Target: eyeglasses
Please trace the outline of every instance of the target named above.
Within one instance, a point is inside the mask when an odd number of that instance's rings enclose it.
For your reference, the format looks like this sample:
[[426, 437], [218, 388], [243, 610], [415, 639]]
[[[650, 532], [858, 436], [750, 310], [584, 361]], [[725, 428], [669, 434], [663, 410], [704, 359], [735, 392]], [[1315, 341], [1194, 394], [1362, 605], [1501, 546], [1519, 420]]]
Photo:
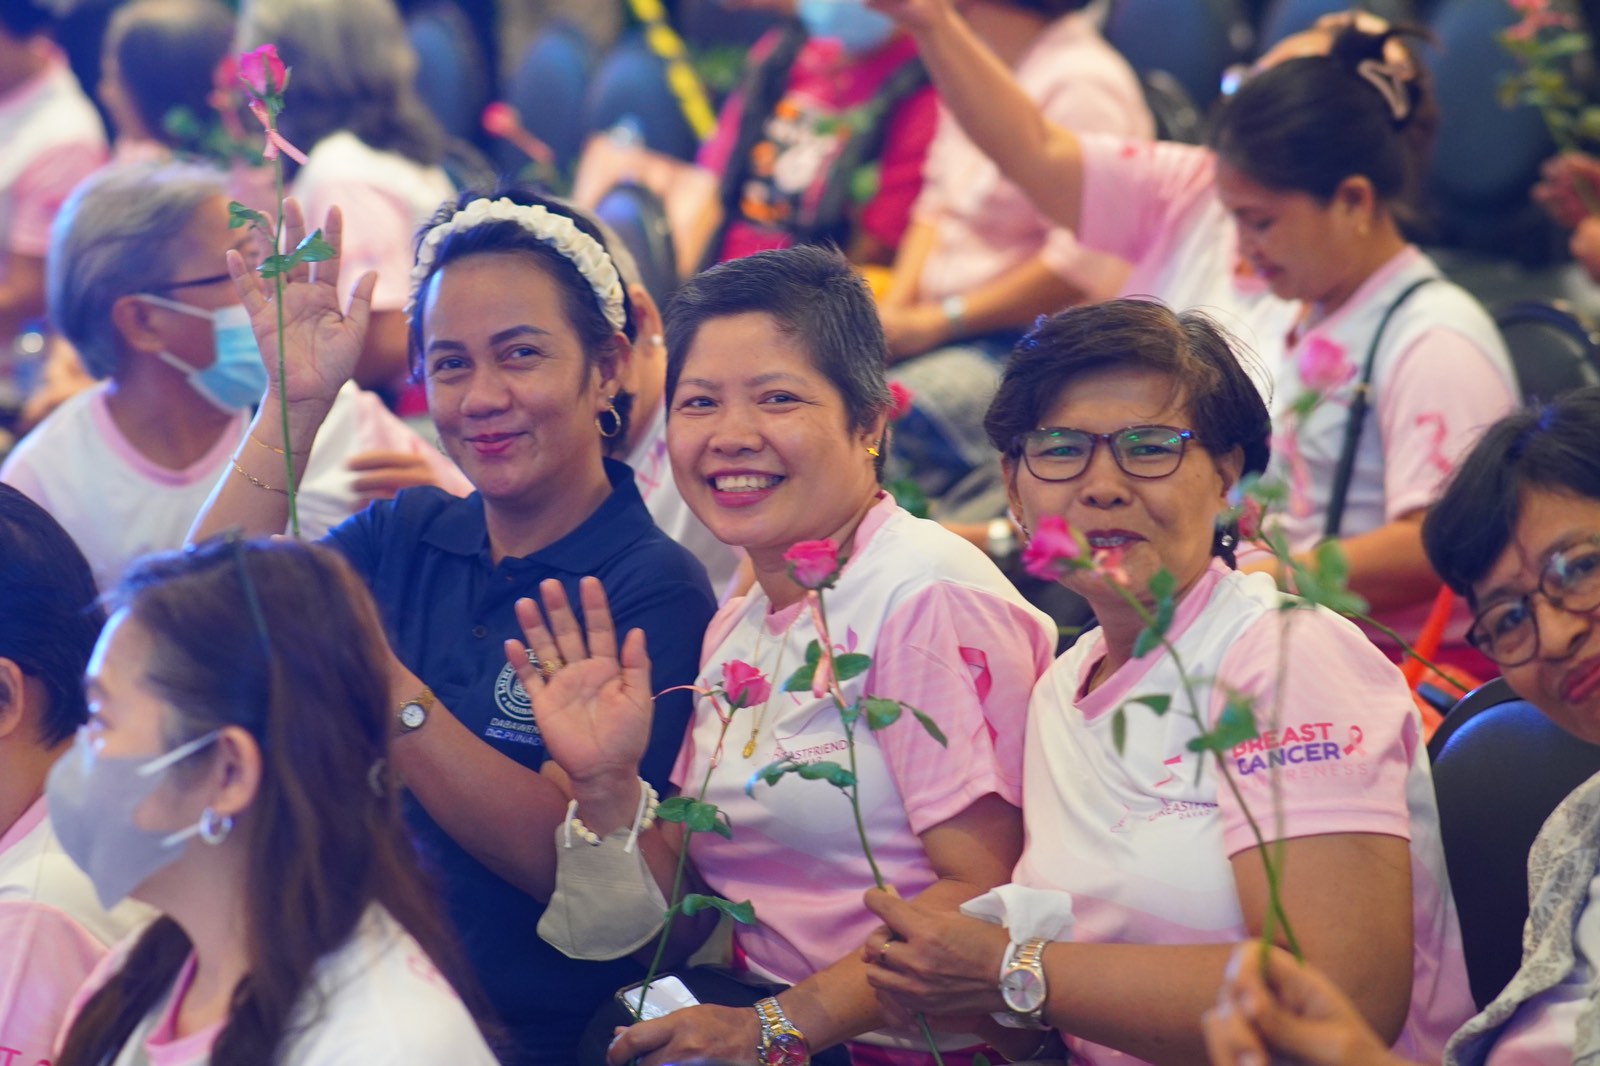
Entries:
[[1535, 590], [1515, 599], [1497, 603], [1478, 614], [1467, 634], [1468, 641], [1502, 667], [1516, 667], [1531, 661], [1537, 653], [1540, 640], [1532, 597], [1540, 594], [1553, 606], [1568, 613], [1585, 614], [1600, 609], [1600, 534], [1557, 552], [1546, 562]]
[[1019, 436], [1016, 445], [1029, 472], [1040, 480], [1052, 482], [1070, 481], [1082, 475], [1092, 461], [1096, 448], [1103, 442], [1108, 445], [1119, 468], [1130, 476], [1143, 479], [1158, 479], [1175, 473], [1183, 458], [1186, 444], [1195, 437], [1192, 431], [1159, 425], [1130, 426], [1113, 433], [1094, 433], [1062, 427], [1041, 428]]

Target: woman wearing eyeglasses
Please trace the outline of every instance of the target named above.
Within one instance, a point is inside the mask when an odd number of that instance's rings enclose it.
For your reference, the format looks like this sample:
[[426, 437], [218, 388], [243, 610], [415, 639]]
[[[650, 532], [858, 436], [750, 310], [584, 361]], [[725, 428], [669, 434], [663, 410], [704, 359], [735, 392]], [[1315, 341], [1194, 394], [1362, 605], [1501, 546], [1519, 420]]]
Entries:
[[[1571, 393], [1548, 406], [1517, 412], [1493, 426], [1471, 452], [1425, 521], [1424, 536], [1430, 559], [1444, 578], [1477, 611], [1469, 636], [1475, 646], [1498, 664], [1511, 688], [1567, 731], [1590, 743], [1600, 743], [1600, 464], [1593, 445], [1600, 436], [1600, 388]], [[1546, 821], [1529, 854], [1530, 918], [1524, 934], [1522, 967], [1501, 993], [1451, 1039], [1445, 1062], [1493, 1066], [1544, 1066], [1595, 1061], [1600, 1047], [1600, 776], [1573, 791]], [[1241, 950], [1238, 965], [1205, 1023], [1212, 1060], [1222, 1066], [1266, 1061], [1268, 1055], [1330, 1066], [1395, 1064], [1412, 1057], [1391, 1055], [1326, 977], [1274, 952], [1264, 981], [1259, 952]]]
[[[1062, 656], [1036, 686], [1030, 703], [1023, 778], [1027, 841], [1012, 886], [1047, 890], [1049, 923], [1015, 917], [1009, 929], [963, 916], [930, 916], [879, 892], [867, 898], [896, 936], [874, 935], [865, 948], [871, 984], [896, 1008], [939, 1014], [995, 1013], [1002, 1022], [1060, 1031], [1077, 1062], [1191, 1061], [1204, 1053], [1199, 1016], [1215, 997], [1233, 941], [1261, 934], [1268, 900], [1263, 864], [1243, 809], [1210, 761], [1188, 748], [1199, 729], [1187, 712], [1186, 673], [1210, 727], [1234, 695], [1252, 699], [1262, 735], [1226, 752], [1227, 772], [1282, 863], [1284, 905], [1304, 954], [1330, 973], [1387, 1041], [1430, 1060], [1471, 1009], [1420, 726], [1399, 673], [1350, 623], [1323, 609], [1281, 610], [1287, 601], [1269, 577], [1234, 571], [1227, 491], [1268, 462], [1269, 417], [1263, 401], [1220, 330], [1205, 317], [1139, 301], [1116, 301], [1054, 315], [1018, 345], [985, 424], [1003, 454], [1012, 506], [1026, 532], [1057, 516], [1117, 563], [1061, 579], [1089, 601], [1102, 625]], [[1168, 635], [1182, 662], [1164, 651], [1134, 655], [1143, 620], [1111, 582], [1121, 583], [1152, 608], [1151, 581], [1162, 570], [1175, 578], [1177, 607]], [[1164, 716], [1132, 701], [1156, 694], [1172, 698]]]

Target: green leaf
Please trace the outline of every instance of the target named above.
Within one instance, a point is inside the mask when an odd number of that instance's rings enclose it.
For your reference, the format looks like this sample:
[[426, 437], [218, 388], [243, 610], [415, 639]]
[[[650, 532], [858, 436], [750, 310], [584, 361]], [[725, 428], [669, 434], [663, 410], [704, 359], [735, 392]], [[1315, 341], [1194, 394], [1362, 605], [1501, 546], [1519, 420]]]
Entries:
[[745, 789], [747, 795], [752, 795], [756, 785], [763, 782], [770, 786], [775, 786], [783, 777], [800, 769], [800, 765], [790, 760], [780, 760], [769, 764], [755, 771], [747, 782]]
[[786, 692], [810, 691], [813, 685], [816, 667], [814, 662], [798, 668], [784, 683], [782, 690]]
[[862, 709], [859, 701], [839, 709], [840, 718], [848, 730], [853, 728], [862, 715]]
[[831, 761], [821, 761], [800, 765], [795, 772], [804, 780], [824, 780], [838, 788], [845, 789], [852, 787], [856, 782], [855, 775], [839, 764]]
[[1244, 694], [1231, 694], [1225, 704], [1223, 711], [1212, 730], [1191, 739], [1187, 745], [1189, 750], [1197, 752], [1210, 751], [1224, 754], [1234, 747], [1258, 736], [1252, 701]]
[[882, 730], [895, 723], [902, 716], [902, 707], [899, 702], [875, 697], [867, 697], [863, 702], [869, 728], [874, 731]]
[[1147, 628], [1141, 630], [1136, 638], [1132, 653], [1135, 659], [1142, 658], [1161, 646], [1162, 642], [1161, 635], [1152, 628]]
[[718, 817], [719, 812], [717, 807], [713, 804], [700, 801], [695, 801], [690, 808], [684, 823], [691, 832], [713, 832], [723, 827]]
[[860, 675], [870, 668], [872, 660], [870, 656], [859, 653], [847, 653], [834, 657], [834, 672], [837, 679], [842, 682]]
[[1133, 698], [1127, 702], [1141, 704], [1149, 708], [1156, 716], [1161, 716], [1168, 712], [1173, 698], [1167, 694], [1149, 694]]
[[822, 652], [819, 640], [813, 639], [807, 646], [805, 654], [805, 660], [808, 665], [815, 665], [820, 661]]
[[943, 747], [948, 747], [948, 739], [933, 719], [919, 709], [912, 706], [911, 710], [914, 717], [928, 734], [933, 739]]
[[291, 258], [298, 263], [321, 262], [335, 258], [335, 252], [331, 245], [323, 238], [322, 232], [319, 228], [307, 236], [300, 242], [291, 254]]
[[1114, 712], [1111, 725], [1114, 748], [1119, 758], [1123, 755], [1126, 742], [1127, 721], [1125, 712], [1123, 707], [1118, 707]]
[[231, 201], [229, 205], [229, 228], [234, 229], [247, 225], [257, 226], [263, 230], [269, 230], [271, 226], [269, 219], [263, 213], [236, 201]]
[[728, 916], [740, 924], [751, 925], [756, 924], [756, 917], [753, 905], [749, 900], [735, 903], [720, 897], [703, 894], [694, 893], [685, 895], [676, 908], [684, 915], [689, 917], [706, 910], [715, 910]]
[[657, 821], [673, 823], [681, 823], [687, 820], [690, 809], [696, 802], [692, 797], [684, 795], [677, 795], [661, 801], [657, 808], [656, 815]]
[[289, 255], [275, 254], [264, 259], [258, 268], [258, 274], [265, 279], [271, 279], [287, 273], [295, 265]]
[[1164, 568], [1154, 574], [1149, 583], [1149, 589], [1152, 596], [1158, 602], [1172, 599], [1177, 589], [1177, 581], [1175, 576], [1168, 570]]

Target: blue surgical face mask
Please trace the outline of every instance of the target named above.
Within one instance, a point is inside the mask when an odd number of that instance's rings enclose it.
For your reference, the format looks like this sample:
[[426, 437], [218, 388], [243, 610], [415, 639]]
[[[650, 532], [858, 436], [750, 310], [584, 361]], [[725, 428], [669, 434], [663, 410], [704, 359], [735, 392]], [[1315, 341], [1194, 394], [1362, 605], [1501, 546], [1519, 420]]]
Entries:
[[155, 873], [176, 861], [185, 852], [181, 845], [200, 832], [200, 823], [172, 832], [144, 830], [135, 825], [134, 812], [157, 790], [169, 768], [213, 743], [219, 734], [213, 731], [154, 758], [108, 756], [97, 750], [87, 728], [79, 730], [73, 745], [50, 770], [45, 789], [47, 810], [55, 834], [67, 856], [88, 876], [103, 907], [109, 908], [127, 897]]
[[889, 16], [867, 8], [861, 0], [798, 0], [796, 13], [812, 37], [838, 39], [846, 53], [853, 55], [865, 55], [882, 46], [893, 36], [897, 26]]
[[168, 309], [211, 321], [216, 361], [204, 368], [196, 368], [169, 352], [159, 352], [156, 357], [184, 374], [193, 388], [220, 409], [231, 412], [259, 403], [268, 383], [268, 378], [250, 322], [248, 313], [242, 304], [211, 310], [196, 307], [156, 295], [142, 294], [139, 298]]

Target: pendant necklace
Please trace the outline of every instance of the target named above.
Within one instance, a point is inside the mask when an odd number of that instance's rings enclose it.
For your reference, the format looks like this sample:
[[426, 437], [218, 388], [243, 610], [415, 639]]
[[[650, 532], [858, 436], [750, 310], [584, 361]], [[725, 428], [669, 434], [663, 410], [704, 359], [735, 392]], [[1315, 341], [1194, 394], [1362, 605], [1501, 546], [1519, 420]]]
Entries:
[[[755, 711], [749, 738], [742, 750], [743, 757], [748, 760], [753, 758], [757, 751], [759, 731], [765, 719], [768, 704], [786, 679], [781, 677], [782, 664], [790, 632], [807, 611], [803, 600], [795, 616], [779, 635], [779, 646], [773, 674], [769, 676], [769, 695]], [[761, 619], [753, 658], [759, 663], [761, 643], [768, 633], [764, 614]]]

